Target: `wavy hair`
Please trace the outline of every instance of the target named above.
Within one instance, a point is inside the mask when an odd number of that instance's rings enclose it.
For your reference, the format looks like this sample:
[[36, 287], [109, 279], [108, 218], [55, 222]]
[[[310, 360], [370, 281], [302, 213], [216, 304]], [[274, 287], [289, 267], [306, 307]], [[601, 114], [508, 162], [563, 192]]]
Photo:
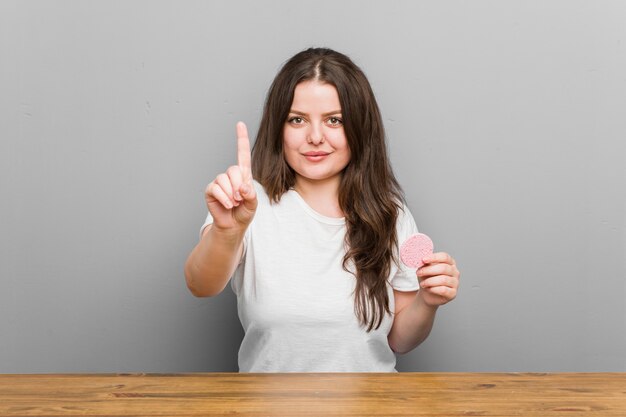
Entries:
[[[286, 62], [276, 76], [268, 92], [258, 133], [252, 152], [253, 177], [260, 182], [273, 202], [278, 202], [283, 194], [295, 185], [295, 173], [285, 160], [283, 152], [283, 129], [288, 117], [296, 86], [303, 81], [314, 80], [332, 85], [337, 89], [344, 123], [344, 130], [351, 153], [351, 159], [344, 170], [338, 191], [340, 207], [345, 215], [346, 227], [345, 245], [346, 249], [342, 267], [356, 276], [356, 285], [354, 293], [354, 309], [359, 322], [370, 331], [379, 328], [386, 313], [390, 314], [389, 300], [386, 283], [391, 270], [392, 262], [398, 263], [395, 255], [398, 245], [396, 231], [396, 221], [404, 200], [401, 188], [394, 176], [388, 159], [382, 118], [371, 87], [362, 70], [343, 54], [327, 48], [311, 48], [298, 53]], [[352, 263], [354, 271], [349, 270]]]

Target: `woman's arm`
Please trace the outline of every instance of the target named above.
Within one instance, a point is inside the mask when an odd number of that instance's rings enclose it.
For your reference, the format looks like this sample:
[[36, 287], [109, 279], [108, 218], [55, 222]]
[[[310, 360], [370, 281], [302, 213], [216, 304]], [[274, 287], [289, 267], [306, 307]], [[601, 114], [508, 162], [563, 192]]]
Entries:
[[237, 232], [222, 231], [209, 225], [204, 231], [201, 240], [192, 251], [187, 260], [184, 268], [187, 286], [194, 295], [200, 297], [213, 296], [219, 294], [225, 287], [240, 261], [243, 250], [243, 238], [245, 231]]
[[205, 191], [205, 201], [214, 222], [203, 231], [201, 240], [192, 251], [187, 260], [184, 268], [187, 285], [193, 294], [197, 296], [211, 296], [219, 294], [225, 287], [241, 259], [243, 251], [243, 241], [246, 230], [253, 218], [257, 207], [257, 198], [251, 173], [251, 156], [249, 139], [245, 124], [238, 122], [237, 130], [238, 165], [229, 167], [225, 173], [220, 174], [207, 187]]
[[419, 294], [422, 291], [403, 292], [394, 290], [395, 306], [395, 313], [393, 326], [388, 336], [388, 341], [390, 346], [394, 352], [402, 354], [406, 353], [412, 350], [424, 341], [429, 335], [434, 323], [437, 307], [431, 307], [425, 304]]
[[402, 354], [411, 351], [427, 338], [432, 328], [437, 310], [439, 306], [447, 303], [456, 297], [459, 283], [460, 273], [453, 258], [446, 253], [440, 252], [423, 259], [425, 265], [417, 270], [417, 274], [420, 285], [420, 291], [404, 292], [394, 290], [395, 311], [394, 322], [388, 337], [389, 344], [393, 351]]

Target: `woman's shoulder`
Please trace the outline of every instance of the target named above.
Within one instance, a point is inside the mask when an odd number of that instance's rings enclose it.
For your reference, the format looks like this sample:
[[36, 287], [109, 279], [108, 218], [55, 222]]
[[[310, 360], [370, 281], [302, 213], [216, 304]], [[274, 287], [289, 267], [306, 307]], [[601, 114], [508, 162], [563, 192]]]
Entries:
[[287, 200], [293, 199], [293, 189], [288, 190], [288, 191], [281, 195], [277, 202], [273, 202], [270, 197], [263, 185], [263, 184], [255, 179], [253, 179], [253, 184], [257, 193], [257, 197], [260, 203], [274, 206], [275, 205], [279, 206], [282, 201], [288, 196]]
[[263, 184], [253, 178], [253, 185], [255, 189], [257, 196], [258, 203], [257, 210], [257, 215], [260, 210], [268, 210], [273, 211], [284, 205], [283, 197], [288, 193], [283, 194], [283, 196], [276, 202], [272, 201]]

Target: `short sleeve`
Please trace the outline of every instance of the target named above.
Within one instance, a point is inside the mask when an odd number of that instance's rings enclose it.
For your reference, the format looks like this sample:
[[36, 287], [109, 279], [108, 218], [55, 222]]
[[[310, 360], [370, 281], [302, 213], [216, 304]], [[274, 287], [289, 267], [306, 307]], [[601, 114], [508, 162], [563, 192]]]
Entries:
[[[416, 269], [408, 267], [401, 262], [399, 255], [399, 247], [396, 255], [399, 263], [398, 268], [395, 273], [391, 278], [390, 283], [395, 290], [402, 291], [414, 291], [419, 290], [419, 283], [416, 274]], [[400, 210], [397, 222], [396, 229], [398, 240], [398, 246], [401, 246], [403, 242], [418, 231], [415, 221], [410, 211], [406, 205], [402, 205], [404, 209]]]

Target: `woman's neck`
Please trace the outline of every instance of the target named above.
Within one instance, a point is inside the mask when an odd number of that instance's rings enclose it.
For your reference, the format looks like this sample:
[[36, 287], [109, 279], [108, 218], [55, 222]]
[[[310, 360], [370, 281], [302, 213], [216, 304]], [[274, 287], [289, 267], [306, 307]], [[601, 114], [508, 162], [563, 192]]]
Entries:
[[344, 214], [339, 205], [338, 199], [339, 177], [319, 181], [315, 180], [311, 180], [297, 176], [294, 188], [310, 207], [324, 216], [338, 218], [344, 217]]

